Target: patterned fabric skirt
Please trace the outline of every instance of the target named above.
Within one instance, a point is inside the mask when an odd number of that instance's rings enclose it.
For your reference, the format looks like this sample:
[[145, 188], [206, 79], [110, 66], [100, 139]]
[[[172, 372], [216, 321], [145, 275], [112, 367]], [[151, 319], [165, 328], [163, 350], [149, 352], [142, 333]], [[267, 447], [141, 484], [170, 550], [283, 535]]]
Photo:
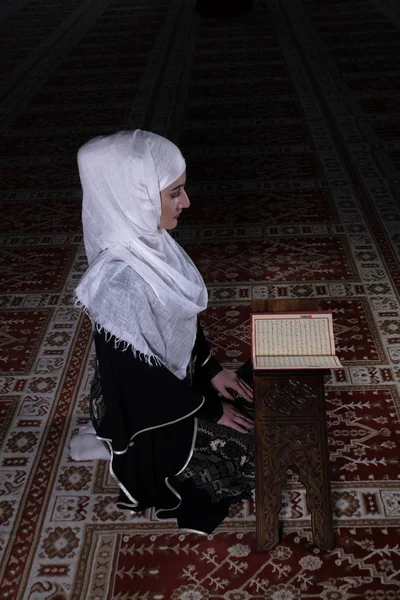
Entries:
[[255, 481], [254, 453], [255, 449], [253, 434], [241, 433], [229, 427], [216, 423], [199, 420], [193, 455], [187, 467], [177, 478], [180, 482], [191, 478], [196, 487], [207, 491], [213, 502], [217, 502], [224, 498], [231, 498], [232, 500], [251, 499]]

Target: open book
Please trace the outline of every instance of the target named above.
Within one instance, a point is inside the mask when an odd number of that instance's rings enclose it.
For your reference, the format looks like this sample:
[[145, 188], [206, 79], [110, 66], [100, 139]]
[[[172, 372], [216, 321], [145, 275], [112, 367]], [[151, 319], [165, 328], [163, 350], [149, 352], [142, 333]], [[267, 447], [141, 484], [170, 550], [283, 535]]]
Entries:
[[277, 369], [332, 369], [343, 368], [335, 353], [332, 312], [307, 312], [255, 313], [251, 314], [252, 340], [252, 354], [253, 366], [254, 370]]

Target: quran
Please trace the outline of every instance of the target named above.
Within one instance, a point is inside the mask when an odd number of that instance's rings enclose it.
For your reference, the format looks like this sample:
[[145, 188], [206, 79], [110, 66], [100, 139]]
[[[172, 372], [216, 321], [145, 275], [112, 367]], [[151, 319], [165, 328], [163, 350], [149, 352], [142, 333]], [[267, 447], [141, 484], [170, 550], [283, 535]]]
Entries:
[[252, 340], [252, 354], [253, 368], [257, 370], [278, 369], [334, 369], [343, 368], [335, 352], [332, 312], [327, 311], [318, 312], [301, 312], [291, 313], [287, 312], [261, 313], [252, 313], [251, 318]]

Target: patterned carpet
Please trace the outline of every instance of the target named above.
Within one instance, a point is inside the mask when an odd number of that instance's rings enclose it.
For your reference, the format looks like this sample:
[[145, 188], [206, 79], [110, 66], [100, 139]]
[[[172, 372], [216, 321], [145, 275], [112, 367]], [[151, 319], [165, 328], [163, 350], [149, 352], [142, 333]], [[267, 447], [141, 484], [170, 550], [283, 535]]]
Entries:
[[[0, 597], [5, 600], [292, 600], [318, 598], [325, 600], [395, 600], [400, 598], [400, 398], [400, 211], [398, 202], [400, 186], [400, 8], [397, 0], [258, 0], [250, 13], [231, 20], [204, 19], [195, 12], [192, 0], [4, 0], [0, 6], [1, 48], [0, 120], [1, 208], [0, 513]], [[282, 506], [283, 542], [266, 555], [255, 550], [255, 511], [251, 501], [236, 507], [212, 537], [179, 532], [173, 522], [159, 523], [150, 511], [132, 518], [113, 510], [116, 489], [103, 462], [72, 463], [66, 449], [73, 431], [88, 419], [88, 388], [93, 369], [90, 323], [72, 307], [72, 292], [86, 266], [80, 224], [81, 195], [75, 158], [78, 146], [94, 135], [135, 127], [153, 130], [178, 142], [188, 163], [188, 190], [192, 203], [175, 236], [196, 261], [208, 284], [211, 302], [202, 320], [216, 355], [227, 367], [237, 367], [249, 355], [249, 315], [251, 298], [318, 298], [321, 310], [333, 310], [337, 350], [345, 369], [334, 372], [327, 388], [328, 427], [337, 549], [325, 556], [313, 546], [304, 490], [293, 473], [289, 475]]]

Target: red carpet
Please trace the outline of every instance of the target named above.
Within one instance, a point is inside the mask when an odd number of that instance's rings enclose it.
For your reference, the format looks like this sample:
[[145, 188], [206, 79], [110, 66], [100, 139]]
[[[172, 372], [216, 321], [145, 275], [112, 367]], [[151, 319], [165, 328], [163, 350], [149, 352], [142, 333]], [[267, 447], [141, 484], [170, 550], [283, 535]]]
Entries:
[[[400, 156], [400, 9], [396, 0], [258, 0], [251, 13], [232, 20], [204, 19], [194, 12], [194, 1], [16, 0], [0, 6], [1, 48], [1, 193], [0, 332], [0, 598], [7, 600], [288, 600], [319, 598], [326, 600], [400, 600], [400, 400], [400, 211], [398, 203]], [[249, 313], [252, 298], [318, 298], [320, 310], [333, 310], [337, 351], [345, 370], [334, 372], [327, 386], [328, 425], [336, 549], [325, 556], [313, 546], [304, 487], [289, 473], [282, 504], [283, 541], [272, 553], [256, 552], [254, 504], [239, 505], [211, 537], [179, 532], [173, 522], [159, 523], [150, 511], [134, 518], [113, 510], [116, 489], [103, 462], [73, 463], [68, 457], [67, 443], [76, 427], [88, 419], [87, 393], [93, 370], [90, 324], [72, 305], [72, 293], [86, 265], [80, 226], [81, 195], [76, 164], [76, 149], [91, 136], [138, 127], [168, 136], [180, 145], [188, 164], [188, 190], [192, 203], [174, 235], [195, 260], [207, 282], [211, 302], [202, 320], [216, 356], [233, 369], [249, 356]]]

